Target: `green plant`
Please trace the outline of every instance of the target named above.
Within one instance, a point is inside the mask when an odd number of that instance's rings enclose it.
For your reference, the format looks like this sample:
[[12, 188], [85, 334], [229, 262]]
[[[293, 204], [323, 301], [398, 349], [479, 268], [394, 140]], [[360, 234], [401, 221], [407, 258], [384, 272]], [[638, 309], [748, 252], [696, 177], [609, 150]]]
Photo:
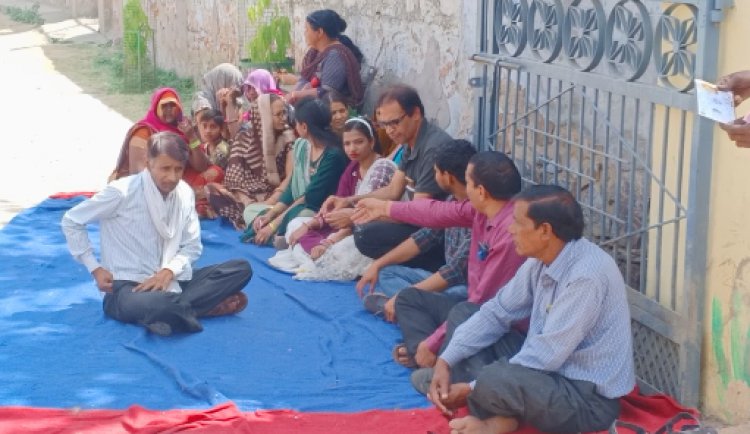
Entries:
[[271, 0], [258, 0], [255, 5], [248, 9], [248, 18], [251, 24], [256, 27], [256, 34], [248, 44], [248, 55], [253, 63], [258, 63], [277, 64], [286, 62], [287, 58], [286, 53], [291, 44], [291, 24], [288, 17], [280, 15], [278, 7], [271, 8], [271, 19], [266, 23], [262, 22], [265, 16], [266, 12], [271, 6]]
[[36, 2], [28, 8], [17, 7], [13, 6], [8, 6], [4, 8], [5, 13], [13, 20], [17, 22], [39, 25], [44, 24], [44, 19], [39, 14], [40, 3]]
[[123, 52], [124, 56], [123, 60], [125, 69], [129, 71], [136, 70], [141, 82], [143, 72], [149, 64], [147, 57], [148, 41], [154, 33], [148, 24], [148, 19], [140, 5], [139, 0], [127, 0], [123, 9]]
[[137, 86], [133, 86], [132, 80], [127, 77], [126, 70], [124, 66], [124, 54], [120, 51], [102, 51], [95, 60], [95, 65], [106, 73], [110, 93], [130, 93], [136, 90], [139, 92], [146, 91], [160, 87], [171, 87], [175, 89], [183, 100], [183, 104], [194, 93], [194, 84], [192, 78], [183, 78], [171, 71], [167, 71], [155, 68], [154, 73], [143, 76]]

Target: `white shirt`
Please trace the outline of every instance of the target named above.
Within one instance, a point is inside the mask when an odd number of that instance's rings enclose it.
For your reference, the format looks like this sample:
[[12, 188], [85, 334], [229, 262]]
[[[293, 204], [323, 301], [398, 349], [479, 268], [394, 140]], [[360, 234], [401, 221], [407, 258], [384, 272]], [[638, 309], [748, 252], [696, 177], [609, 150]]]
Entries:
[[[141, 180], [136, 174], [112, 182], [97, 194], [66, 212], [62, 220], [62, 226], [71, 254], [91, 272], [100, 266], [112, 273], [114, 280], [125, 280], [142, 282], [152, 276], [161, 269], [162, 251], [162, 239], [153, 224], [148, 210]], [[177, 254], [165, 267], [173, 272], [177, 280], [188, 280], [192, 278], [192, 263], [201, 255], [200, 226], [194, 203], [194, 194], [187, 184], [181, 181], [170, 195], [179, 193], [178, 197], [191, 198], [190, 203], [181, 204], [191, 210], [184, 214], [188, 220], [185, 224]], [[92, 221], [100, 221], [101, 264], [96, 258], [85, 226]]]

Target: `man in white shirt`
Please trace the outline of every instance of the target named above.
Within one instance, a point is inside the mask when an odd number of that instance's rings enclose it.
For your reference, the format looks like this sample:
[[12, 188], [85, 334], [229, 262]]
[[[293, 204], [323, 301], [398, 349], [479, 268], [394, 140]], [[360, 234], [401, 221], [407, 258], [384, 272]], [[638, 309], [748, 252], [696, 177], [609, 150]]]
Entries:
[[[62, 220], [62, 228], [72, 255], [87, 268], [94, 278], [99, 289], [105, 293], [104, 310], [107, 315], [123, 322], [141, 324], [154, 333], [165, 336], [175, 332], [195, 332], [203, 330], [198, 317], [237, 313], [247, 305], [247, 298], [241, 291], [253, 275], [247, 260], [235, 260], [194, 270], [191, 265], [201, 254], [200, 226], [195, 209], [193, 190], [181, 180], [189, 155], [188, 146], [179, 135], [164, 131], [150, 137], [148, 145], [148, 165], [144, 171], [112, 182], [100, 192], [66, 212]], [[85, 225], [94, 221], [100, 221], [101, 263], [95, 258]]]

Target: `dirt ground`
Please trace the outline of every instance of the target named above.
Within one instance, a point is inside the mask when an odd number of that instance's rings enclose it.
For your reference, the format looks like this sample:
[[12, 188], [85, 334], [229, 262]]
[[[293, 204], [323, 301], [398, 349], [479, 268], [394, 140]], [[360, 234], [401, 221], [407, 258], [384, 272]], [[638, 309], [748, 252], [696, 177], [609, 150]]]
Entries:
[[[142, 117], [148, 105], [149, 94], [125, 95], [110, 92], [110, 75], [93, 61], [102, 53], [108, 53], [107, 41], [96, 31], [96, 20], [73, 20], [46, 5], [40, 11], [47, 21], [42, 27], [15, 22], [0, 12], [0, 92], [6, 102], [0, 109], [3, 120], [3, 157], [0, 161], [0, 227], [4, 226], [17, 212], [36, 204], [55, 192], [96, 191], [102, 187], [113, 167], [125, 133], [134, 120]], [[25, 4], [21, 1], [0, 0], [0, 6]]]
[[98, 56], [111, 54], [112, 48], [91, 43], [58, 43], [43, 46], [42, 49], [46, 57], [52, 61], [56, 70], [70, 79], [82, 88], [83, 92], [96, 98], [131, 121], [135, 121], [142, 118], [148, 107], [150, 95], [146, 93], [140, 94], [129, 94], [113, 93], [109, 90], [112, 85], [106, 80], [110, 77], [102, 71], [102, 67], [96, 67], [95, 62]]

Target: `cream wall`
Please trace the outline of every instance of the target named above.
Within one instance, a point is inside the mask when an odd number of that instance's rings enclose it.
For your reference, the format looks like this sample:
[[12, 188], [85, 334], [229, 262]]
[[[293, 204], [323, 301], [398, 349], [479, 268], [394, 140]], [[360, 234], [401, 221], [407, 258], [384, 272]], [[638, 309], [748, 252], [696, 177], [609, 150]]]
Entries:
[[[703, 358], [703, 410], [726, 421], [736, 423], [750, 418], [750, 149], [739, 149], [729, 140], [724, 132], [717, 127], [714, 132], [714, 160], [711, 189], [712, 197], [710, 208], [706, 300]], [[720, 75], [750, 68], [750, 52], [747, 45], [750, 40], [750, 0], [737, 0], [734, 8], [727, 11], [725, 20], [721, 24], [720, 46], [718, 71]], [[750, 100], [737, 108], [737, 116], [750, 113]]]

